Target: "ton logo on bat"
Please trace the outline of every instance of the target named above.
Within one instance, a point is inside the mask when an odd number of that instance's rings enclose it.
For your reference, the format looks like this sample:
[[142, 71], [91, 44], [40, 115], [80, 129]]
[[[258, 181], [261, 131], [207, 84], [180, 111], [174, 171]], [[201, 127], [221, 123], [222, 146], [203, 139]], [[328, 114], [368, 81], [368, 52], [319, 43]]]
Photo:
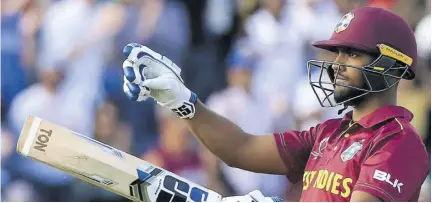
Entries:
[[38, 134], [36, 142], [34, 146], [34, 149], [37, 150], [44, 152], [45, 152], [45, 149], [43, 148], [46, 148], [52, 133], [52, 130], [50, 130], [40, 129], [39, 134]]

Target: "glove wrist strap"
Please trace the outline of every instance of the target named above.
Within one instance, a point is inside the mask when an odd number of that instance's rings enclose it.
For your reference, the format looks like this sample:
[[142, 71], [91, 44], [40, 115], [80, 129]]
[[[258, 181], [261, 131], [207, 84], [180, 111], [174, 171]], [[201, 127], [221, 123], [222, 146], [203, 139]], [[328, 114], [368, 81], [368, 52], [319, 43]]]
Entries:
[[198, 100], [198, 98], [196, 94], [192, 92], [191, 91], [191, 95], [188, 101], [184, 101], [178, 108], [174, 108], [170, 109], [180, 118], [185, 119], [191, 119], [194, 117], [196, 109], [195, 106]]

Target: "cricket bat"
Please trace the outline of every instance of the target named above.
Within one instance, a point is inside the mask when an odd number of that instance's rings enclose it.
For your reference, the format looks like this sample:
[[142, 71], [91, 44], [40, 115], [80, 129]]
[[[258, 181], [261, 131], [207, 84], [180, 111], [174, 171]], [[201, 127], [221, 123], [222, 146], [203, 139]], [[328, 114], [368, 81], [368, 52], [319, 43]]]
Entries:
[[29, 116], [25, 122], [17, 144], [17, 151], [24, 156], [46, 164], [70, 174], [75, 177], [110, 191], [134, 201], [167, 202], [219, 202], [222, 198], [220, 194], [185, 179], [175, 174], [157, 166], [105, 144], [77, 133], [66, 128], [34, 116]]

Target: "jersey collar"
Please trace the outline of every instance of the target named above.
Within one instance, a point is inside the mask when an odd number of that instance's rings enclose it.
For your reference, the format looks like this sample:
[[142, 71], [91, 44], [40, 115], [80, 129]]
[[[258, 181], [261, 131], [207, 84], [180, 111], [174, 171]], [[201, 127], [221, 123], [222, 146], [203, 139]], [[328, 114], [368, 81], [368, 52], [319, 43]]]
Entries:
[[[413, 115], [410, 111], [405, 108], [400, 106], [390, 105], [389, 106], [385, 106], [380, 108], [369, 114], [360, 119], [357, 123], [363, 127], [366, 128], [370, 128], [380, 123], [388, 120], [394, 118], [404, 118], [408, 120], [408, 121], [412, 121]], [[342, 120], [342, 124], [350, 122], [352, 119], [352, 111], [346, 113], [343, 118]]]

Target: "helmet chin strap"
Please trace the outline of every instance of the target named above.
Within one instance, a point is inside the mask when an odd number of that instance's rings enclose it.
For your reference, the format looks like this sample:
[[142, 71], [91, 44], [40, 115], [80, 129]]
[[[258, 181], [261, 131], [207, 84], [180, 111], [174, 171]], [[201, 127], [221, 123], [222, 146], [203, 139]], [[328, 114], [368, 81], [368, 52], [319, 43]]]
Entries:
[[338, 110], [338, 115], [342, 114], [344, 110], [345, 111], [348, 107], [349, 106], [345, 104], [343, 105], [344, 107], [343, 108]]

